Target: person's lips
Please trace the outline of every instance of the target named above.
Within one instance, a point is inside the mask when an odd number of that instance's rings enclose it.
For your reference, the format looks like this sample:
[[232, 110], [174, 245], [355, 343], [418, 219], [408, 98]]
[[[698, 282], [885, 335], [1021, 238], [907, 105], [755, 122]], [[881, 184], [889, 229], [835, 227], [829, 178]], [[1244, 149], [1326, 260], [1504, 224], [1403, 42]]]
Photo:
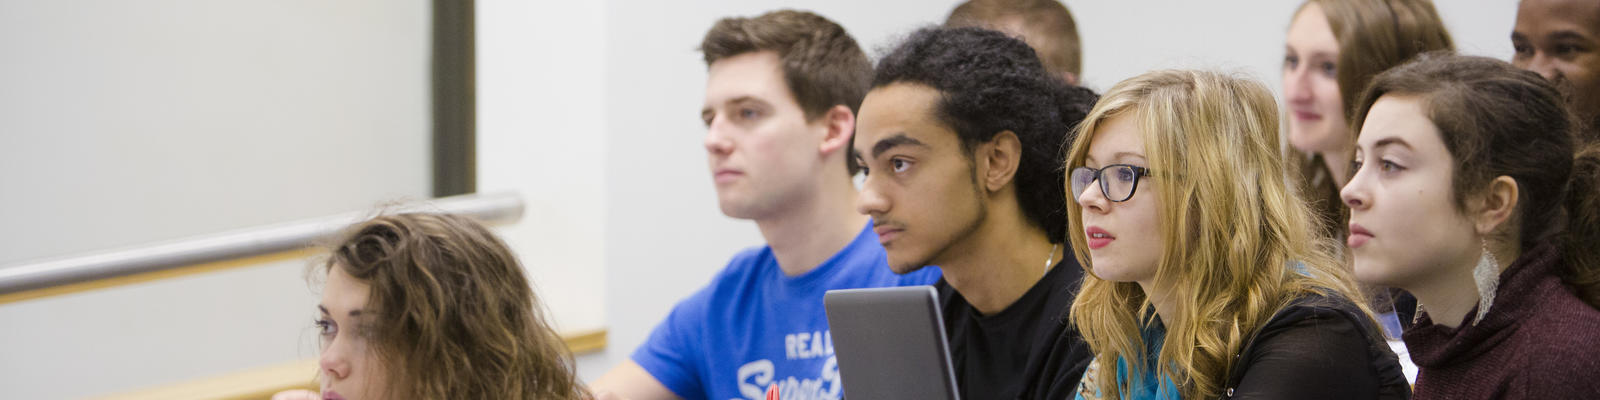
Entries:
[[713, 170], [713, 175], [715, 183], [720, 184], [730, 183], [744, 176], [744, 172], [731, 168], [717, 168]]
[[1347, 238], [1347, 245], [1353, 249], [1359, 248], [1373, 238], [1373, 234], [1360, 225], [1352, 222], [1349, 226], [1350, 232]]
[[1092, 251], [1093, 250], [1103, 248], [1109, 245], [1115, 240], [1115, 236], [1103, 229], [1096, 226], [1089, 226], [1085, 231], [1088, 241], [1088, 245]]
[[331, 390], [325, 390], [321, 392], [322, 400], [345, 400], [345, 398], [336, 392]]
[[903, 232], [904, 228], [896, 224], [883, 223], [874, 225], [874, 232], [878, 235], [880, 244], [886, 246]]
[[1297, 110], [1292, 112], [1294, 117], [1298, 120], [1303, 121], [1317, 121], [1323, 118], [1321, 114], [1309, 111]]

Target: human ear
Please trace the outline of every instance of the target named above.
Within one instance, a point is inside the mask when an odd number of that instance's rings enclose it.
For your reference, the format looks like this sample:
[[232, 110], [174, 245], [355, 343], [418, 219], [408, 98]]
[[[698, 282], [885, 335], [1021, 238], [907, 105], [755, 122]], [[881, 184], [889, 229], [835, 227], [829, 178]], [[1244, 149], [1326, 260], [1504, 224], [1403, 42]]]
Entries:
[[848, 152], [855, 129], [855, 114], [847, 107], [843, 105], [836, 105], [831, 108], [820, 118], [819, 123], [823, 124], [825, 129], [824, 135], [819, 146], [819, 150], [822, 156], [826, 156], [835, 152], [842, 151]]
[[1480, 206], [1472, 215], [1477, 233], [1484, 235], [1490, 234], [1511, 217], [1517, 205], [1519, 198], [1519, 188], [1515, 180], [1508, 176], [1498, 176], [1488, 184], [1485, 191], [1480, 199]]
[[977, 150], [979, 154], [975, 154], [975, 159], [984, 164], [983, 183], [986, 189], [990, 191], [997, 191], [1013, 181], [1020, 164], [1022, 147], [1020, 140], [1014, 132], [1007, 130], [997, 134], [987, 143]]

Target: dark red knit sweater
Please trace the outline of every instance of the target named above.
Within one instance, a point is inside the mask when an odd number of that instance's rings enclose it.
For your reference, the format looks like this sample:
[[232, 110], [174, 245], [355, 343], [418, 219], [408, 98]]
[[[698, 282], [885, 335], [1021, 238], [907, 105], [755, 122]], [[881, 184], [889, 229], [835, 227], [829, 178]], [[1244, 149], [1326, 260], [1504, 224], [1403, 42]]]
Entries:
[[1580, 300], [1555, 274], [1563, 264], [1558, 249], [1547, 243], [1536, 247], [1522, 256], [1502, 274], [1499, 288], [1489, 313], [1476, 325], [1471, 324], [1477, 309], [1469, 311], [1458, 329], [1437, 325], [1424, 312], [1418, 324], [1402, 335], [1411, 357], [1420, 370], [1414, 389], [1414, 399], [1600, 399], [1600, 312]]

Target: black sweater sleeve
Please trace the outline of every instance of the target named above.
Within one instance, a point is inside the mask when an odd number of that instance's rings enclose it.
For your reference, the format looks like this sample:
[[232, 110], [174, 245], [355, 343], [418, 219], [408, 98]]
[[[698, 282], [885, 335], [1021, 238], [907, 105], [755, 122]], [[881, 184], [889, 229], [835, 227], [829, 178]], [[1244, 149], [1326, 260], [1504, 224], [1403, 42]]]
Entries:
[[[1368, 339], [1356, 323], [1337, 311], [1321, 309], [1311, 311], [1313, 315], [1278, 328], [1264, 331], [1256, 338], [1251, 350], [1245, 354], [1243, 375], [1231, 394], [1232, 399], [1377, 399], [1381, 381], [1371, 365]], [[1230, 393], [1224, 392], [1224, 398], [1229, 398]]]

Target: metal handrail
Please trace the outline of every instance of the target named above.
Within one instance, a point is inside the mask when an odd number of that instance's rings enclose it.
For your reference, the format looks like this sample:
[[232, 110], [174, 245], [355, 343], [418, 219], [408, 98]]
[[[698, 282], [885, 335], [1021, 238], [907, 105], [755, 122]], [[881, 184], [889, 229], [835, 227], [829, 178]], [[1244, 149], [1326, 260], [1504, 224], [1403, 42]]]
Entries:
[[[304, 249], [336, 234], [349, 225], [374, 215], [373, 211], [362, 211], [245, 229], [63, 258], [23, 262], [0, 268], [0, 295], [168, 270], [199, 264], [232, 260]], [[412, 212], [438, 212], [464, 215], [488, 224], [513, 223], [522, 217], [524, 206], [521, 196], [513, 192], [483, 195], [469, 194], [406, 204], [384, 209], [385, 213]]]

